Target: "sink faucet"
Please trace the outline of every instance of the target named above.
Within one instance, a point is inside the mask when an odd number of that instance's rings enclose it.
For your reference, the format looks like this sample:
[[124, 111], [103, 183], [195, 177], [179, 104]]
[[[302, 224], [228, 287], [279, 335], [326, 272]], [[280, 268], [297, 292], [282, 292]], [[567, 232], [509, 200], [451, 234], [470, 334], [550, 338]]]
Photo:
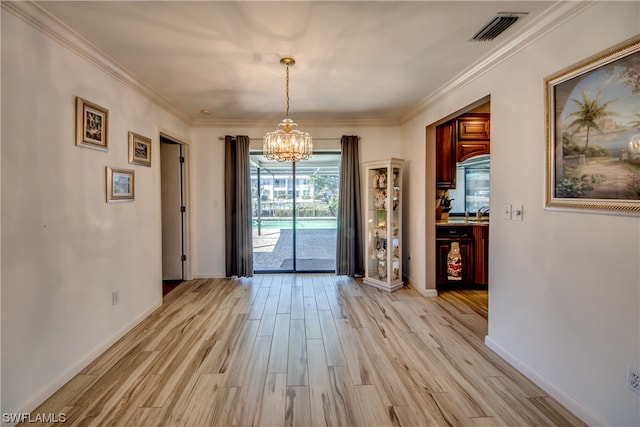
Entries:
[[484, 206], [479, 208], [476, 214], [476, 220], [478, 221], [482, 221], [482, 219], [483, 215], [488, 214], [489, 214], [489, 208], [488, 206]]

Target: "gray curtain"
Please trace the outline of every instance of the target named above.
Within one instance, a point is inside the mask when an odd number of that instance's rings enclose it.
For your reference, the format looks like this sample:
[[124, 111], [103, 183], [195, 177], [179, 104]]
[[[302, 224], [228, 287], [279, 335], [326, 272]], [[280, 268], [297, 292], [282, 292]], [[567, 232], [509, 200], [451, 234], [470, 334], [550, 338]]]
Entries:
[[239, 136], [235, 137], [225, 136], [225, 236], [226, 276], [253, 277], [252, 228], [250, 174], [249, 152], [250, 140], [248, 136]]
[[359, 136], [342, 136], [341, 141], [341, 150], [340, 181], [337, 227], [336, 275], [364, 276], [364, 263], [363, 259], [364, 253], [362, 228], [362, 206], [359, 152]]

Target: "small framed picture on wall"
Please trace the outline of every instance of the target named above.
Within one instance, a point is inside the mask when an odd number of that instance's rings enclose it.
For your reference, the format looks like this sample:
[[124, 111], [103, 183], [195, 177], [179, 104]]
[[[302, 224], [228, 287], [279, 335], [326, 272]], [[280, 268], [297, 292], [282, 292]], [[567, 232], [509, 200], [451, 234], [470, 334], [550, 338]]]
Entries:
[[114, 168], [106, 166], [106, 202], [127, 201], [133, 201], [135, 197], [135, 171], [131, 170]]
[[76, 99], [76, 145], [100, 150], [107, 151], [108, 147], [108, 110], [77, 96]]
[[128, 132], [129, 150], [129, 163], [132, 164], [146, 166], [151, 166], [151, 156], [152, 140], [148, 138], [133, 132]]

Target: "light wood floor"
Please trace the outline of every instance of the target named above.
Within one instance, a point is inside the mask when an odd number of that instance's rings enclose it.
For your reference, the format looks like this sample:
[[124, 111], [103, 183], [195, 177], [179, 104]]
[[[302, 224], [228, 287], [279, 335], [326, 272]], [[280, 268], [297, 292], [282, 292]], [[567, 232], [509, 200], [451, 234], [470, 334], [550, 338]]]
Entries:
[[579, 426], [584, 424], [483, 345], [487, 329], [487, 292], [463, 291], [444, 293], [438, 298], [426, 298], [408, 287], [388, 295], [351, 279], [325, 274], [302, 275], [260, 275], [250, 279], [231, 280], [221, 279], [187, 281], [166, 296], [163, 306], [87, 367], [33, 413], [65, 413], [67, 426], [83, 425], [178, 426], [411, 426]]

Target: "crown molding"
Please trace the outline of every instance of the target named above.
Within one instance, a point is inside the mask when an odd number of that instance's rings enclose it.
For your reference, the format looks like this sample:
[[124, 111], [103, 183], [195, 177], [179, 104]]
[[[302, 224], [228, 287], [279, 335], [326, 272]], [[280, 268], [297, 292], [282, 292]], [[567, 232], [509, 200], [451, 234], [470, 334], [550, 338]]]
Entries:
[[[400, 126], [400, 122], [396, 119], [325, 119], [321, 120], [304, 120], [304, 128], [321, 128], [352, 127], [356, 128], [361, 127], [391, 127]], [[278, 122], [273, 120], [264, 120], [214, 119], [201, 119], [191, 122], [192, 127], [204, 128], [209, 127], [213, 128], [222, 127], [264, 128], [275, 127]]]
[[399, 118], [399, 124], [404, 124], [425, 110], [440, 97], [453, 90], [463, 87], [512, 56], [565, 22], [596, 3], [592, 1], [559, 1], [540, 14], [537, 18], [524, 27], [520, 34], [513, 39], [499, 46], [488, 55], [472, 65], [464, 71], [454, 77], [438, 89], [423, 99], [414, 110]]
[[[8, 1], [0, 0], [2, 9], [16, 16], [49, 37], [67, 48], [124, 84], [139, 93], [193, 127], [227, 127], [231, 126], [254, 127], [269, 126], [273, 123], [264, 121], [209, 119], [193, 119], [169, 100], [161, 95], [145, 82], [139, 79], [86, 39], [32, 1]], [[549, 32], [595, 3], [591, 1], [559, 1], [545, 11], [522, 30], [517, 37], [499, 46], [487, 56], [472, 65], [423, 99], [410, 112], [397, 118], [385, 119], [317, 120], [304, 122], [306, 127], [373, 127], [400, 126], [424, 111], [434, 102], [445, 94], [468, 84]]]
[[143, 81], [137, 78], [105, 53], [51, 14], [32, 1], [1, 1], [2, 10], [9, 12], [94, 65], [116, 79], [175, 115], [180, 119], [189, 124], [191, 120], [185, 113]]

